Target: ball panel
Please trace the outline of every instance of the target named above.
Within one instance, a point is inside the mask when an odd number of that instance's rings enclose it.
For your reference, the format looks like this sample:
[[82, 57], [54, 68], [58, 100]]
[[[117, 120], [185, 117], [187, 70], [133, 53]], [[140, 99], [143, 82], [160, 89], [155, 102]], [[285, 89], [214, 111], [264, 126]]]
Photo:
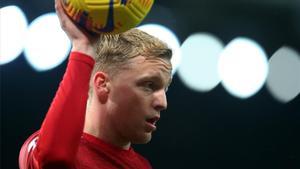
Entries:
[[98, 7], [100, 8], [104, 6], [104, 7], [108, 7], [112, 2], [113, 4], [118, 3], [116, 2], [120, 0], [82, 0], [80, 1], [85, 1], [85, 5], [86, 4], [88, 8], [93, 7]]
[[153, 1], [149, 0], [140, 0], [136, 1], [130, 1], [132, 2], [128, 4], [127, 7], [131, 9], [134, 14], [135, 12], [137, 16], [142, 19], [143, 18], [147, 15], [151, 8], [153, 3]]
[[143, 20], [150, 10], [153, 4], [154, 0], [65, 0], [64, 7], [66, 12], [74, 21], [76, 23], [88, 31], [95, 33], [100, 33], [113, 34], [123, 32], [136, 26]]
[[115, 28], [114, 32], [118, 33], [123, 32], [127, 30], [136, 26], [141, 20], [134, 15], [132, 15], [132, 14], [128, 8], [122, 5], [115, 8], [114, 9], [114, 24]]

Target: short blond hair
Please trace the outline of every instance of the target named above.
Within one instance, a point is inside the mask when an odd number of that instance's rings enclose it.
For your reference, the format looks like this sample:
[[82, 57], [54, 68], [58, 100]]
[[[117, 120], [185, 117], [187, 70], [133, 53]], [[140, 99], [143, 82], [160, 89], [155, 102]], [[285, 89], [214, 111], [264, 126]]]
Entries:
[[[101, 71], [106, 73], [113, 77], [126, 65], [127, 61], [133, 58], [138, 56], [142, 56], [150, 58], [155, 58], [157, 57], [165, 60], [171, 64], [172, 50], [168, 46], [168, 45], [157, 38], [148, 34], [147, 33], [135, 28], [127, 31], [123, 33], [115, 35], [101, 35], [98, 40], [95, 47], [96, 51], [96, 55], [95, 59], [96, 63], [92, 72], [92, 77], [97, 71]], [[90, 85], [89, 95], [93, 94], [92, 93], [92, 85]], [[169, 68], [172, 69], [172, 67]]]
[[107, 73], [113, 77], [122, 67], [128, 60], [141, 55], [145, 57], [158, 57], [170, 61], [172, 54], [172, 50], [168, 47], [166, 43], [163, 42], [157, 38], [148, 34], [147, 33], [135, 28], [120, 34], [114, 35], [101, 35], [96, 45], [96, 63], [92, 74], [98, 71], [102, 71]]

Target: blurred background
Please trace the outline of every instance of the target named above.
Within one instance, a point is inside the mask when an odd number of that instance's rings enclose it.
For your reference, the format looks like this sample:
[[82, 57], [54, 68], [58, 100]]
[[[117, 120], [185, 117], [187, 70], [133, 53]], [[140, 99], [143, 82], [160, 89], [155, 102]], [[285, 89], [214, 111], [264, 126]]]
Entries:
[[[149, 159], [155, 169], [183, 169], [190, 168], [213, 169], [296, 169], [300, 168], [300, 95], [300, 0], [191, 0], [187, 1], [177, 0], [156, 0], [151, 11], [139, 28], [163, 39], [173, 48], [174, 54], [173, 62], [174, 68], [173, 82], [168, 91], [168, 110], [162, 112], [158, 127], [151, 142], [147, 145], [135, 145], [136, 150]], [[54, 11], [54, 2], [50, 0], [39, 1], [35, 0], [1, 0], [0, 26], [1, 102], [1, 169], [18, 169], [18, 152], [25, 139], [39, 128], [55, 93], [66, 66], [66, 60], [71, 44], [59, 27]]]

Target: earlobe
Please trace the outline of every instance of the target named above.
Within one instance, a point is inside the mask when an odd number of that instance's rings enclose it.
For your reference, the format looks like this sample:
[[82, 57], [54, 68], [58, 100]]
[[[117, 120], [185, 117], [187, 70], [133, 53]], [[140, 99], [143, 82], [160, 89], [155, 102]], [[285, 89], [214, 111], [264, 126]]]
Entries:
[[105, 103], [107, 101], [108, 97], [109, 90], [108, 87], [108, 80], [109, 82], [108, 75], [106, 73], [102, 72], [96, 72], [94, 76], [93, 82], [93, 86], [95, 94], [101, 103]]

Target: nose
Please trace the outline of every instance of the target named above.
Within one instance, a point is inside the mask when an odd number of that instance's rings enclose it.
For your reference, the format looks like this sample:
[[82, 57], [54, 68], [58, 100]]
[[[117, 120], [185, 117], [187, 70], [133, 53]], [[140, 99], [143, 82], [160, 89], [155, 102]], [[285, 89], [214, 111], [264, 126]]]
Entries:
[[166, 109], [167, 107], [167, 101], [166, 94], [165, 90], [161, 90], [157, 91], [154, 95], [153, 106], [154, 107], [156, 111], [161, 111]]

